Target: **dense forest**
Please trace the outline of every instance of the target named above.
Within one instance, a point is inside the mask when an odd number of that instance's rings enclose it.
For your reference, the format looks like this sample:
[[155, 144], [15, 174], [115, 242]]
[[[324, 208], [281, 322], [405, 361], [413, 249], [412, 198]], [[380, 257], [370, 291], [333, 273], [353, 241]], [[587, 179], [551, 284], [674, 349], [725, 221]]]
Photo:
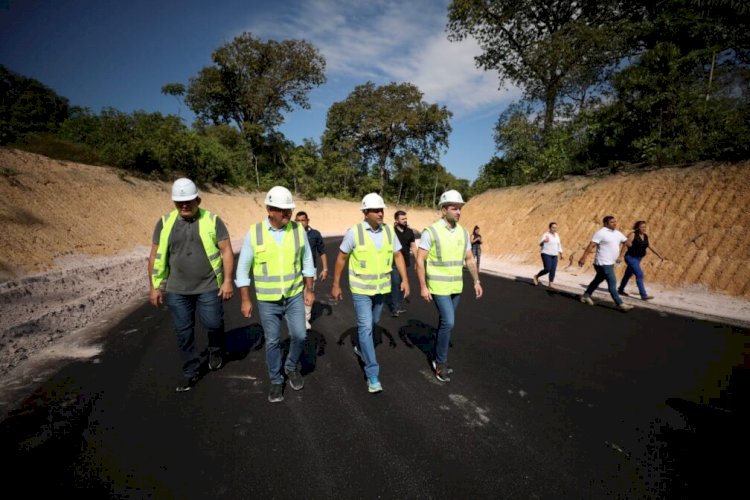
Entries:
[[433, 206], [436, 194], [453, 187], [470, 196], [492, 188], [558, 179], [565, 175], [708, 160], [735, 161], [750, 158], [750, 6], [745, 2], [726, 0], [583, 0], [455, 0], [448, 6], [446, 35], [450, 40], [475, 39], [482, 49], [476, 66], [499, 74], [499, 86], [510, 83], [523, 89], [523, 98], [501, 113], [494, 129], [497, 153], [483, 165], [475, 182], [456, 178], [441, 165], [440, 156], [449, 146], [451, 111], [439, 104], [426, 102], [420, 89], [407, 81], [380, 85], [363, 81], [345, 99], [330, 106], [322, 138], [295, 144], [278, 131], [286, 113], [309, 107], [309, 91], [326, 83], [325, 59], [315, 46], [303, 40], [261, 40], [247, 32], [213, 51], [211, 63], [185, 83], [165, 82], [160, 91], [191, 109], [196, 119], [189, 125], [181, 116], [106, 108], [96, 112], [73, 104], [42, 83], [0, 66], [0, 144], [74, 161], [119, 167], [125, 174], [161, 178], [186, 175], [203, 184], [225, 184], [260, 190], [282, 183], [308, 199], [324, 196], [353, 199], [376, 190], [394, 203]]

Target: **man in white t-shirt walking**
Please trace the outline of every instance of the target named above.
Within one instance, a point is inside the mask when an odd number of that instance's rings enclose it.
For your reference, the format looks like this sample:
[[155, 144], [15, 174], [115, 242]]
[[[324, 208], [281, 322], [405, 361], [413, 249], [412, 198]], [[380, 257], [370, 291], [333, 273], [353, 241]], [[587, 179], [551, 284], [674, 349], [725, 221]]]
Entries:
[[625, 311], [630, 311], [634, 307], [624, 303], [618, 293], [614, 265], [619, 262], [620, 246], [627, 241], [627, 237], [616, 229], [617, 221], [615, 217], [607, 215], [603, 220], [603, 227], [596, 232], [578, 262], [579, 267], [583, 267], [586, 259], [591, 252], [596, 251], [594, 263], [596, 275], [579, 300], [589, 305], [594, 305], [591, 295], [603, 281], [607, 281], [610, 294], [620, 310]]

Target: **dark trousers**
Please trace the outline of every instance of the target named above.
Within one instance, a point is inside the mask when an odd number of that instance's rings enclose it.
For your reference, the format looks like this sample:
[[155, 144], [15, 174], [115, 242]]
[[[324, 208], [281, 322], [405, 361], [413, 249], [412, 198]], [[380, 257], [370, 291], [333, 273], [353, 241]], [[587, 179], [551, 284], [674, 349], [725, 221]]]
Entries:
[[619, 295], [617, 288], [616, 276], [614, 269], [614, 265], [596, 265], [595, 263], [594, 267], [596, 271], [596, 275], [593, 281], [589, 285], [584, 294], [584, 296], [590, 297], [592, 294], [603, 281], [607, 281], [609, 291], [614, 301], [618, 306], [623, 303], [623, 302]]
[[549, 273], [549, 279], [550, 283], [554, 282], [555, 275], [558, 261], [558, 256], [556, 255], [554, 256], [542, 253], [541, 255], [543, 263], [544, 269], [537, 273], [537, 278], [541, 277]]

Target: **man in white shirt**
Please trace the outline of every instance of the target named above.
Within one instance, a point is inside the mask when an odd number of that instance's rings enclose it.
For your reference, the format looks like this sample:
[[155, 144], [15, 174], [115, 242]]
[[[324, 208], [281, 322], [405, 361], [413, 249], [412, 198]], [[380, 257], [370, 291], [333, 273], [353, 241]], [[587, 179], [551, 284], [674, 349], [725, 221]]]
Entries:
[[591, 295], [603, 280], [607, 281], [610, 294], [620, 310], [625, 312], [630, 310], [634, 307], [624, 303], [618, 293], [614, 265], [619, 263], [620, 246], [627, 241], [627, 237], [616, 229], [617, 221], [615, 217], [607, 215], [603, 220], [603, 227], [592, 236], [592, 240], [587, 247], [578, 262], [579, 267], [583, 267], [586, 259], [591, 252], [596, 251], [594, 263], [596, 275], [580, 299], [581, 302], [590, 305], [594, 305]]

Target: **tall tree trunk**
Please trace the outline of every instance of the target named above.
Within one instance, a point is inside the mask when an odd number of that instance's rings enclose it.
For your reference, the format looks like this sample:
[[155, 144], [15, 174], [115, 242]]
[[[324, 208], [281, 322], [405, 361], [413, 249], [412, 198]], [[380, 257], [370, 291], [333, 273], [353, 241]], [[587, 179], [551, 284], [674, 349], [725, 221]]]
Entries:
[[544, 129], [545, 134], [550, 130], [554, 122], [554, 117], [556, 101], [557, 89], [548, 87], [546, 92], [545, 101]]

